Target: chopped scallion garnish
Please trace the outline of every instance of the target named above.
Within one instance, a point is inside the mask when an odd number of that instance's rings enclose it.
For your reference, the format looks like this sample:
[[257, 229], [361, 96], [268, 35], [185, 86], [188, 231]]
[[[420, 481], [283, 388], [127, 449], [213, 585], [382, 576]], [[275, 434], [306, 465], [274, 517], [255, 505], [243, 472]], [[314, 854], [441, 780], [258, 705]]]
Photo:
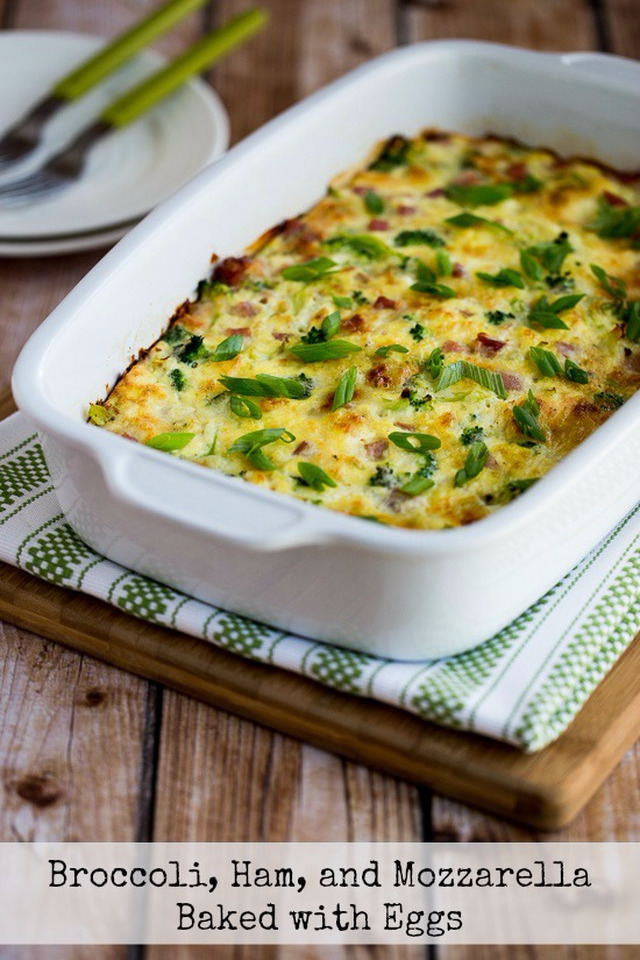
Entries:
[[343, 406], [353, 398], [357, 377], [357, 367], [351, 366], [341, 377], [337, 385], [334, 395], [332, 406], [332, 412]]
[[457, 471], [454, 481], [454, 484], [457, 488], [475, 477], [481, 472], [485, 465], [489, 454], [488, 448], [483, 441], [479, 441], [470, 445], [464, 467]]
[[320, 467], [309, 462], [301, 461], [296, 465], [303, 483], [318, 492], [323, 492], [325, 486], [336, 487], [337, 483]]
[[221, 377], [219, 382], [231, 392], [241, 396], [268, 397], [285, 397], [291, 399], [302, 399], [308, 396], [305, 385], [296, 378], [285, 378], [264, 374], [257, 374], [255, 378], [239, 378], [228, 376]]
[[228, 453], [238, 452], [244, 454], [247, 458], [257, 469], [266, 470], [271, 470], [275, 468], [274, 464], [262, 451], [262, 446], [281, 440], [286, 443], [291, 443], [296, 439], [295, 435], [284, 428], [267, 428], [262, 430], [251, 432], [241, 436], [228, 448]]
[[403, 354], [409, 352], [408, 348], [398, 343], [394, 343], [389, 345], [380, 347], [374, 352], [377, 356], [387, 357], [390, 352], [395, 352]]
[[284, 279], [301, 282], [309, 282], [321, 279], [328, 274], [333, 273], [338, 266], [335, 261], [325, 256], [321, 256], [310, 260], [301, 264], [296, 264], [286, 267], [282, 271], [282, 275]]
[[311, 363], [343, 358], [362, 349], [358, 346], [348, 341], [342, 340], [331, 340], [323, 343], [302, 343], [289, 348], [289, 352], [296, 356], [301, 360]]
[[439, 448], [441, 446], [441, 442], [437, 437], [427, 434], [415, 432], [401, 432], [397, 431], [389, 434], [388, 439], [396, 446], [406, 451], [422, 455]]
[[508, 268], [503, 268], [496, 274], [491, 274], [481, 271], [477, 272], [476, 276], [486, 282], [493, 286], [500, 287], [512, 286], [523, 290], [525, 286], [522, 276], [515, 270]]
[[234, 334], [219, 343], [211, 355], [210, 359], [218, 362], [231, 360], [237, 356], [242, 350], [244, 341], [242, 335], [238, 334]]
[[493, 392], [501, 399], [506, 399], [507, 394], [502, 375], [464, 360], [460, 360], [443, 367], [436, 388], [439, 392], [463, 379], [470, 379], [487, 389]]
[[167, 452], [183, 449], [193, 438], [196, 434], [189, 432], [164, 432], [156, 435], [147, 441], [146, 445], [155, 449]]

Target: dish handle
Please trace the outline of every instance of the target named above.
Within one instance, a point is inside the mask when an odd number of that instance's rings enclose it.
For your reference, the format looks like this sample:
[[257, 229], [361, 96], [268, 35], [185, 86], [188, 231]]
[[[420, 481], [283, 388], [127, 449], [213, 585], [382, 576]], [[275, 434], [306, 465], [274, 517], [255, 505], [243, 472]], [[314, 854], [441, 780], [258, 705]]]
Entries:
[[294, 500], [282, 502], [276, 495], [234, 478], [212, 477], [207, 469], [185, 463], [148, 450], [142, 457], [137, 450], [134, 455], [127, 454], [101, 459], [104, 478], [113, 496], [125, 506], [159, 519], [173, 521], [194, 530], [204, 531], [230, 544], [252, 551], [273, 552], [296, 547], [315, 545], [339, 539], [332, 529], [329, 516], [320, 523], [310, 509]]
[[570, 68], [578, 68], [585, 71], [632, 83], [636, 85], [640, 84], [640, 62], [627, 58], [606, 54], [590, 52], [578, 52], [572, 53], [560, 54], [562, 64]]

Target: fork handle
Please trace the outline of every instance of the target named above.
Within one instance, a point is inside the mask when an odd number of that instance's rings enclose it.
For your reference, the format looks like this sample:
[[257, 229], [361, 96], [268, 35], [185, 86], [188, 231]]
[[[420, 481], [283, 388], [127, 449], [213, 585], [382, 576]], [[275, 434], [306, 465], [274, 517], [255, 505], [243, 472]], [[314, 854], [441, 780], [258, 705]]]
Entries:
[[161, 101], [194, 75], [200, 73], [258, 31], [266, 23], [267, 15], [263, 10], [253, 8], [241, 14], [194, 45], [174, 61], [109, 105], [102, 113], [100, 119], [116, 128], [124, 127]]
[[77, 68], [57, 82], [51, 91], [52, 95], [66, 102], [74, 100], [84, 95], [87, 91], [160, 36], [193, 11], [204, 5], [207, 0], [170, 0], [146, 18], [105, 46], [95, 55], [81, 64]]

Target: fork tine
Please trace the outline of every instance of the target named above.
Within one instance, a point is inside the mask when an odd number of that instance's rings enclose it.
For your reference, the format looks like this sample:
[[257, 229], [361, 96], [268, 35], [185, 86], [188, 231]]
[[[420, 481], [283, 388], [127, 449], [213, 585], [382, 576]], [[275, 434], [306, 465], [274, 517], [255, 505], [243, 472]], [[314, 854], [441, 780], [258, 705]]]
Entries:
[[43, 175], [39, 172], [0, 187], [0, 204], [14, 205], [22, 201], [35, 200], [71, 184], [60, 178]]

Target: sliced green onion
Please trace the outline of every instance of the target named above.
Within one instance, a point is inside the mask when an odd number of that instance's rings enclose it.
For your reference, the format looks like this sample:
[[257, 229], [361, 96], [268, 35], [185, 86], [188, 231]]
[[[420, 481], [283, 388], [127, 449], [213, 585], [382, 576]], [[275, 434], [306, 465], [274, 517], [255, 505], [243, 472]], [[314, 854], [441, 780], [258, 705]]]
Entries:
[[457, 215], [447, 218], [445, 222], [460, 228], [468, 228], [476, 226], [481, 226], [500, 230], [512, 236], [513, 231], [497, 221], [485, 218], [466, 211]]
[[390, 352], [395, 352], [404, 354], [409, 352], [408, 348], [398, 343], [394, 343], [389, 345], [380, 347], [375, 351], [375, 355], [387, 357]]
[[601, 238], [620, 239], [635, 236], [640, 230], [640, 205], [621, 208], [615, 207], [604, 196], [599, 198], [596, 218], [587, 225], [588, 229], [595, 230]]
[[412, 291], [420, 293], [426, 293], [442, 299], [449, 299], [457, 296], [456, 292], [451, 288], [445, 285], [437, 283], [419, 281], [409, 287]]
[[285, 397], [291, 399], [304, 399], [308, 394], [304, 385], [297, 378], [285, 378], [264, 374], [258, 374], [254, 379], [226, 376], [219, 378], [219, 382], [231, 392], [243, 396], [268, 397]]
[[406, 483], [400, 487], [401, 492], [409, 496], [416, 496], [422, 494], [435, 485], [435, 481], [429, 477], [423, 476], [419, 471]]
[[453, 265], [450, 257], [447, 251], [442, 249], [436, 250], [435, 257], [436, 267], [438, 276], [451, 276], [453, 272]]
[[244, 341], [242, 335], [235, 334], [230, 336], [217, 345], [210, 358], [214, 361], [226, 361], [235, 358], [242, 350]]
[[357, 376], [357, 367], [351, 366], [341, 377], [336, 388], [332, 405], [332, 412], [343, 406], [352, 399], [354, 394]]
[[470, 445], [464, 467], [457, 471], [454, 481], [454, 485], [458, 487], [474, 478], [481, 472], [485, 465], [489, 454], [488, 446], [482, 441], [478, 441]]
[[425, 362], [425, 364], [430, 374], [433, 379], [438, 379], [442, 371], [444, 356], [440, 348], [436, 347], [429, 355], [429, 356]]
[[367, 260], [377, 260], [386, 258], [390, 256], [394, 256], [394, 252], [379, 238], [372, 234], [345, 234], [337, 235], [325, 241], [325, 245], [332, 249], [346, 249]]
[[558, 316], [560, 313], [573, 307], [584, 297], [584, 294], [574, 294], [561, 297], [550, 303], [549, 303], [546, 296], [540, 297], [530, 310], [528, 317], [529, 322], [540, 325], [545, 328], [558, 329], [569, 329], [568, 325]]
[[247, 458], [257, 469], [268, 470], [274, 469], [275, 465], [263, 452], [261, 447], [279, 440], [288, 443], [293, 442], [296, 438], [294, 434], [284, 428], [267, 428], [262, 430], [250, 432], [238, 438], [228, 449], [228, 453], [238, 452], [244, 454]]
[[339, 331], [341, 323], [341, 319], [339, 311], [336, 310], [324, 318], [321, 324], [321, 330], [327, 341], [331, 338]]
[[296, 264], [286, 267], [282, 271], [282, 275], [284, 279], [302, 282], [309, 282], [320, 279], [330, 273], [335, 272], [334, 268], [338, 267], [337, 263], [324, 255], [310, 260], [302, 264]]
[[388, 439], [396, 446], [406, 451], [423, 455], [433, 450], [437, 449], [441, 446], [441, 442], [437, 437], [426, 434], [414, 432], [393, 432], [388, 435]]
[[90, 421], [99, 426], [102, 426], [114, 417], [114, 414], [101, 404], [90, 404], [89, 406], [88, 417]]
[[590, 269], [601, 285], [615, 300], [624, 300], [626, 296], [626, 283], [620, 278], [615, 277], [609, 274], [603, 269], [597, 265], [591, 263]]
[[520, 251], [520, 260], [521, 266], [525, 274], [531, 279], [535, 281], [543, 281], [545, 274], [545, 270], [535, 257], [531, 253], [530, 251], [525, 249]]
[[525, 285], [521, 275], [515, 270], [508, 268], [503, 268], [498, 273], [493, 275], [482, 271], [476, 273], [477, 277], [493, 286], [501, 287], [510, 286], [516, 287], [520, 289], [524, 289]]
[[568, 358], [565, 361], [565, 366], [564, 370], [565, 374], [570, 381], [581, 384], [585, 384], [588, 383], [589, 377], [589, 373], [578, 366], [575, 362]]
[[450, 184], [445, 190], [445, 195], [451, 200], [461, 206], [467, 206], [471, 207], [497, 204], [511, 197], [514, 189], [508, 184], [502, 183], [500, 184]]
[[384, 210], [384, 200], [375, 190], [368, 190], [364, 197], [364, 204], [368, 212], [369, 212], [375, 215], [381, 214]]
[[532, 346], [529, 351], [531, 358], [535, 363], [542, 375], [546, 377], [553, 377], [562, 373], [562, 366], [555, 354], [541, 347]]
[[234, 414], [243, 419], [262, 419], [262, 412], [258, 404], [254, 401], [247, 397], [231, 394], [230, 399], [230, 408]]
[[435, 248], [445, 247], [445, 243], [444, 239], [434, 231], [429, 229], [402, 230], [394, 239], [394, 245], [398, 247], [425, 245]]
[[181, 449], [187, 445], [193, 438], [196, 434], [188, 432], [167, 432], [156, 435], [146, 442], [146, 445], [155, 449], [168, 452]]
[[516, 405], [512, 410], [513, 417], [525, 437], [526, 438], [542, 442], [546, 442], [546, 436], [543, 430], [538, 423], [538, 419], [540, 412], [539, 406], [530, 389], [527, 398], [521, 405]]
[[507, 394], [502, 375], [486, 368], [478, 366], [468, 361], [460, 360], [443, 367], [436, 388], [439, 392], [463, 379], [470, 379], [487, 389], [493, 392], [501, 399], [506, 399]]
[[302, 461], [298, 463], [297, 466], [300, 476], [305, 484], [318, 492], [323, 492], [324, 486], [336, 487], [337, 483], [320, 467], [311, 463]]
[[352, 353], [360, 351], [360, 347], [348, 341], [342, 340], [332, 340], [327, 342], [308, 344], [302, 343], [289, 348], [289, 352], [296, 356], [301, 360], [311, 363], [343, 358]]
[[334, 295], [332, 298], [333, 302], [338, 308], [347, 309], [351, 308], [353, 305], [353, 301], [351, 297], [345, 296]]
[[625, 325], [625, 336], [629, 341], [634, 342], [640, 340], [640, 301], [628, 301], [625, 305], [621, 317]]

